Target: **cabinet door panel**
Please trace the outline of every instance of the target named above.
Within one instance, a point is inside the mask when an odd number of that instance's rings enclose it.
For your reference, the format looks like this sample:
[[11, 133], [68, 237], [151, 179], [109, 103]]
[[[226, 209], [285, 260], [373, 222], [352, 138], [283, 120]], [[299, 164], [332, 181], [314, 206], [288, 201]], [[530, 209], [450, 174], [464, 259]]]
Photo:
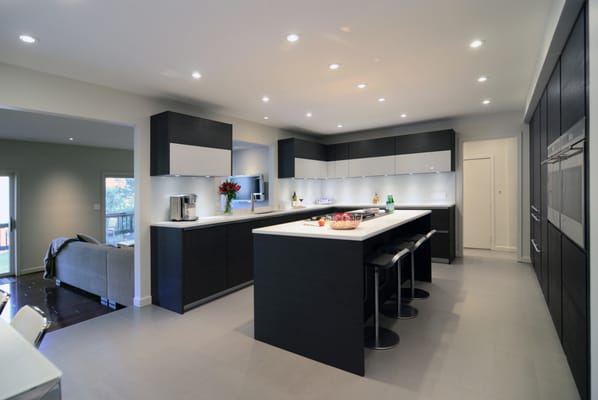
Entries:
[[395, 173], [395, 156], [385, 156], [383, 157], [374, 157], [354, 159], [349, 159], [349, 176], [353, 177], [366, 176], [370, 176], [391, 175]]
[[548, 138], [547, 142], [550, 144], [560, 137], [561, 131], [561, 88], [560, 86], [561, 82], [560, 77], [561, 71], [559, 62], [555, 67], [547, 87], [547, 101], [548, 113], [547, 117], [548, 119], [547, 125], [548, 133], [547, 131]]
[[450, 255], [450, 236], [448, 232], [437, 232], [431, 239], [431, 257], [443, 259], [450, 260], [451, 256]]
[[349, 143], [349, 155], [351, 159], [371, 158], [375, 157], [394, 156], [395, 152], [395, 138], [391, 137], [386, 138], [374, 139], [352, 142]]
[[587, 333], [587, 319], [577, 311], [577, 307], [566, 293], [563, 297], [563, 348], [568, 360], [571, 371], [576, 383], [582, 399], [586, 399], [588, 394], [588, 357], [589, 351]]
[[183, 293], [184, 304], [188, 304], [206, 297], [226, 289], [226, 259], [227, 255], [226, 232], [226, 226], [220, 226], [218, 227], [190, 230], [183, 233], [183, 257], [184, 261], [183, 274]]
[[585, 50], [585, 13], [582, 11], [569, 37], [561, 56], [561, 120], [562, 132], [565, 132], [580, 119], [585, 116], [585, 110], [586, 106], [585, 101], [585, 63], [586, 59]]
[[396, 136], [396, 154], [408, 154], [424, 152], [430, 152], [448, 150], [454, 151], [454, 131], [450, 130], [442, 131]]
[[562, 275], [564, 292], [567, 292], [571, 299], [582, 315], [587, 316], [587, 270], [585, 253], [563, 234], [562, 236]]
[[562, 339], [562, 290], [561, 249], [561, 232], [549, 223], [548, 226], [548, 246], [547, 250], [549, 277], [549, 308], [555, 327], [560, 338]]
[[448, 231], [450, 228], [450, 209], [433, 209], [431, 215], [431, 228], [441, 231]]
[[398, 174], [419, 173], [444, 172], [451, 171], [451, 153], [450, 149], [445, 151], [431, 152], [424, 152], [418, 153], [397, 155], [396, 158], [395, 172]]
[[295, 177], [300, 178], [321, 179], [327, 177], [327, 162], [318, 160], [299, 158], [295, 158]]
[[220, 149], [188, 145], [182, 144], [170, 143], [170, 175], [197, 176], [227, 176], [231, 174], [231, 150]]

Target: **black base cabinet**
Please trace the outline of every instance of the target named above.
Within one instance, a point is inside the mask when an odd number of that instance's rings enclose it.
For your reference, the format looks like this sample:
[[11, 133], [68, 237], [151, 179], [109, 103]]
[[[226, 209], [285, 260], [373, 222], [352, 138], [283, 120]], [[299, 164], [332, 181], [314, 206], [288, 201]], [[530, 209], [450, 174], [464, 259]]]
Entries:
[[561, 246], [561, 232], [549, 222], [548, 224], [548, 247], [547, 251], [548, 257], [548, 273], [550, 278], [549, 283], [549, 295], [548, 302], [549, 310], [559, 337], [562, 341], [562, 291]]

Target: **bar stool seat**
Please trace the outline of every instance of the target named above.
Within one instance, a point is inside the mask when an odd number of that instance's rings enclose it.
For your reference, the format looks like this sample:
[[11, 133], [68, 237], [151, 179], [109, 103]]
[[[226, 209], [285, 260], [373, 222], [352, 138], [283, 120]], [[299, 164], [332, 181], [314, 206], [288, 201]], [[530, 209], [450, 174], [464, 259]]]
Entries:
[[380, 327], [379, 320], [379, 276], [380, 272], [394, 267], [401, 256], [398, 254], [391, 254], [383, 253], [370, 258], [366, 260], [365, 265], [368, 268], [372, 268], [374, 272], [374, 326], [366, 327], [364, 333], [364, 337], [365, 347], [378, 350], [390, 349], [394, 347], [399, 343], [400, 339], [398, 334], [386, 328]]
[[436, 233], [436, 229], [433, 229], [426, 234], [416, 234], [405, 237], [399, 238], [396, 245], [390, 245], [391, 253], [393, 248], [397, 248], [399, 244], [403, 244], [408, 243], [411, 254], [411, 267], [410, 288], [405, 292], [406, 296], [401, 296], [413, 300], [427, 299], [430, 295], [428, 291], [421, 289], [415, 287], [415, 251], [418, 249]]

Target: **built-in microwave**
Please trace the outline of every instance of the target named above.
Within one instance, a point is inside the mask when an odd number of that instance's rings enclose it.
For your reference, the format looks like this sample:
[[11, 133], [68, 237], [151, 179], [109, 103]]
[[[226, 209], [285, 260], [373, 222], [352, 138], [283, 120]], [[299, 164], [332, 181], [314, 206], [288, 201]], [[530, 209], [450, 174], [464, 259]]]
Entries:
[[548, 172], [547, 186], [548, 198], [548, 220], [579, 246], [585, 248], [585, 159], [586, 119], [582, 118], [560, 137], [548, 146], [548, 157], [546, 161]]

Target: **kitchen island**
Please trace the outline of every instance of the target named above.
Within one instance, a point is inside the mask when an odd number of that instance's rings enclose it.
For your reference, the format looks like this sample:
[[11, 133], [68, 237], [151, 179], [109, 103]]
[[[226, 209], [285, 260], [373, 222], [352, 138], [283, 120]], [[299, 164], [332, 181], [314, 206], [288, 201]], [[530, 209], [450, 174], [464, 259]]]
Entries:
[[[335, 230], [299, 221], [254, 229], [254, 317], [255, 339], [359, 375], [364, 375], [364, 325], [373, 312], [373, 272], [364, 268], [364, 259], [380, 251], [381, 247], [398, 237], [430, 231], [430, 210], [398, 210], [391, 214], [365, 221], [353, 230]], [[417, 252], [415, 278], [422, 281], [431, 282], [430, 246], [426, 244]], [[380, 292], [382, 302], [396, 290], [396, 280], [390, 275], [382, 278]], [[410, 269], [408, 260], [403, 267], [406, 272]]]

